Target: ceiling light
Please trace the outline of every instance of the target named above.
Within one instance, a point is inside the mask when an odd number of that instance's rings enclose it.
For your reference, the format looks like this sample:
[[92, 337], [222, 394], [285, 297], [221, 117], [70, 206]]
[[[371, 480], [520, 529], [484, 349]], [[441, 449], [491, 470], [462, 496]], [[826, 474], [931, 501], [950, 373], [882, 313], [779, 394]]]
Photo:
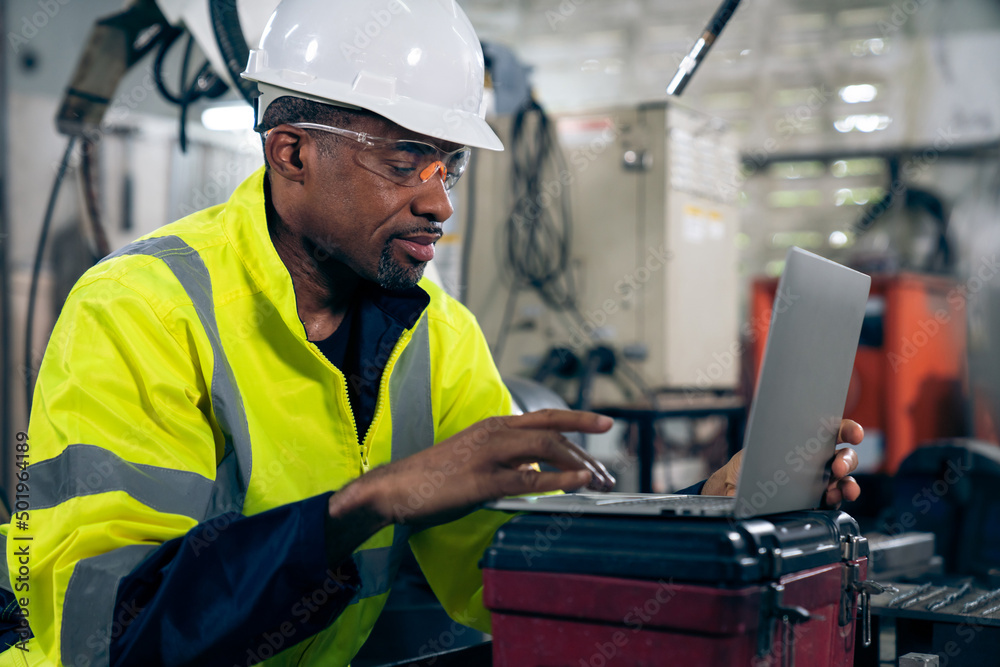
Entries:
[[212, 107], [205, 109], [201, 117], [202, 124], [209, 130], [220, 131], [229, 131], [252, 130], [254, 123], [254, 109], [245, 104]]
[[874, 85], [868, 84], [856, 84], [846, 86], [840, 89], [839, 93], [842, 100], [849, 104], [869, 102], [873, 101], [877, 95], [877, 89]]

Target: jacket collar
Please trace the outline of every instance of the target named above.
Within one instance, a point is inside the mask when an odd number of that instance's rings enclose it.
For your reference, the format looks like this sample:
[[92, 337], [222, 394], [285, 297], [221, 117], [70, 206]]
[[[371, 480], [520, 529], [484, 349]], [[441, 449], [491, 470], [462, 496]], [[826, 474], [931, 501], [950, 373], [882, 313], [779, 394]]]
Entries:
[[[288, 328], [304, 341], [307, 339], [304, 327], [298, 316], [296, 299], [291, 276], [274, 247], [268, 231], [264, 186], [266, 177], [265, 168], [261, 167], [237, 187], [226, 205], [223, 217], [223, 227], [228, 238], [255, 283], [274, 305]], [[367, 281], [359, 292], [359, 297], [371, 300], [380, 309], [406, 329], [412, 328], [429, 303], [430, 296], [418, 286], [406, 290], [390, 291]]]

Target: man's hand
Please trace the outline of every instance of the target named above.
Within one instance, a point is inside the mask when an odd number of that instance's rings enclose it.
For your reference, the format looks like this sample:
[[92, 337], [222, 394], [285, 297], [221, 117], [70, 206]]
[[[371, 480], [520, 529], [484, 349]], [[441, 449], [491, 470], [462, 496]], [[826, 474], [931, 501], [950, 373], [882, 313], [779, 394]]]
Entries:
[[[837, 452], [831, 466], [831, 477], [824, 499], [824, 505], [835, 508], [844, 500], [853, 501], [860, 496], [860, 487], [850, 473], [854, 471], [858, 464], [857, 453], [851, 448], [843, 448]], [[730, 496], [734, 495], [738, 483], [743, 451], [736, 453], [728, 463], [713, 474], [702, 489], [702, 495], [721, 495]], [[845, 419], [841, 423], [837, 440], [838, 444], [845, 443], [856, 445], [862, 441], [864, 435], [862, 427], [854, 421]]]
[[[407, 458], [378, 468], [352, 482], [331, 497], [330, 516], [342, 538], [348, 523], [352, 524], [348, 530], [353, 533], [359, 523], [365, 527], [358, 532], [365, 539], [382, 527], [394, 523], [405, 523], [426, 526], [447, 522], [463, 516], [489, 500], [515, 495], [577, 489], [585, 486], [598, 491], [610, 491], [616, 481], [603, 465], [562, 436], [562, 432], [602, 433], [614, 424], [611, 418], [587, 412], [556, 410], [544, 410], [517, 416], [496, 417], [477, 423], [452, 437]], [[535, 470], [533, 463], [546, 463], [559, 470], [548, 472]]]

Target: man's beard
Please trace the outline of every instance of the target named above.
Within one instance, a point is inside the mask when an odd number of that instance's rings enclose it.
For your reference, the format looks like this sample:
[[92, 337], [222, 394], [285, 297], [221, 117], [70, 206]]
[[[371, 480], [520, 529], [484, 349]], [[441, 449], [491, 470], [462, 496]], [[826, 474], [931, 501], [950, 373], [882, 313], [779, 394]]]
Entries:
[[384, 247], [380, 257], [376, 282], [385, 290], [401, 290], [415, 287], [423, 275], [426, 264], [420, 264], [416, 266], [404, 266], [397, 262], [393, 255], [392, 239]]

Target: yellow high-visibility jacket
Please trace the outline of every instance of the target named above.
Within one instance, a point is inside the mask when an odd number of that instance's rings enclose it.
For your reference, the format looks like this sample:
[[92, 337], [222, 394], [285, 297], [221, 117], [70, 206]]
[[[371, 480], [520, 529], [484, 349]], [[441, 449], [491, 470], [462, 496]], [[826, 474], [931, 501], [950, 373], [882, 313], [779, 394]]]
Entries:
[[[374, 417], [362, 446], [358, 440], [344, 375], [307, 338], [298, 316], [291, 278], [268, 238], [262, 169], [243, 182], [226, 204], [202, 211], [163, 228], [111, 256], [85, 274], [70, 294], [46, 350], [35, 391], [24, 460], [27, 491], [5, 539], [8, 578], [35, 634], [27, 653], [13, 648], [3, 655], [8, 664], [108, 665], [108, 644], [143, 618], [143, 603], [115, 610], [120, 581], [139, 572], [176, 589], [209, 591], [217, 596], [263, 596], [286, 622], [261, 634], [256, 646], [223, 646], [239, 633], [231, 618], [207, 619], [190, 610], [199, 648], [212, 644], [213, 631], [222, 652], [240, 666], [267, 657], [266, 665], [347, 665], [367, 636], [381, 610], [406, 539], [443, 607], [458, 621], [489, 632], [489, 616], [482, 606], [478, 559], [507, 515], [482, 510], [455, 522], [411, 535], [404, 527], [392, 526], [371, 537], [338, 572], [328, 572], [323, 553], [323, 514], [329, 494], [370, 470], [434, 444], [485, 418], [514, 411], [474, 316], [430, 282], [420, 282], [429, 299], [387, 354]], [[275, 549], [310, 544], [285, 555], [287, 567], [230, 580], [223, 561], [228, 534], [247, 529]], [[143, 646], [141, 654], [200, 664], [217, 664], [186, 652], [185, 626], [176, 617], [149, 635], [164, 646]], [[351, 603], [317, 634], [307, 635], [313, 605], [345, 588]], [[204, 576], [181, 583], [170, 578], [171, 558], [203, 568]], [[446, 479], [430, 479], [410, 496], [416, 505]], [[307, 510], [285, 515], [285, 508], [309, 505]], [[165, 554], [161, 546], [171, 540], [176, 554]], [[158, 568], [142, 570], [155, 557]]]

